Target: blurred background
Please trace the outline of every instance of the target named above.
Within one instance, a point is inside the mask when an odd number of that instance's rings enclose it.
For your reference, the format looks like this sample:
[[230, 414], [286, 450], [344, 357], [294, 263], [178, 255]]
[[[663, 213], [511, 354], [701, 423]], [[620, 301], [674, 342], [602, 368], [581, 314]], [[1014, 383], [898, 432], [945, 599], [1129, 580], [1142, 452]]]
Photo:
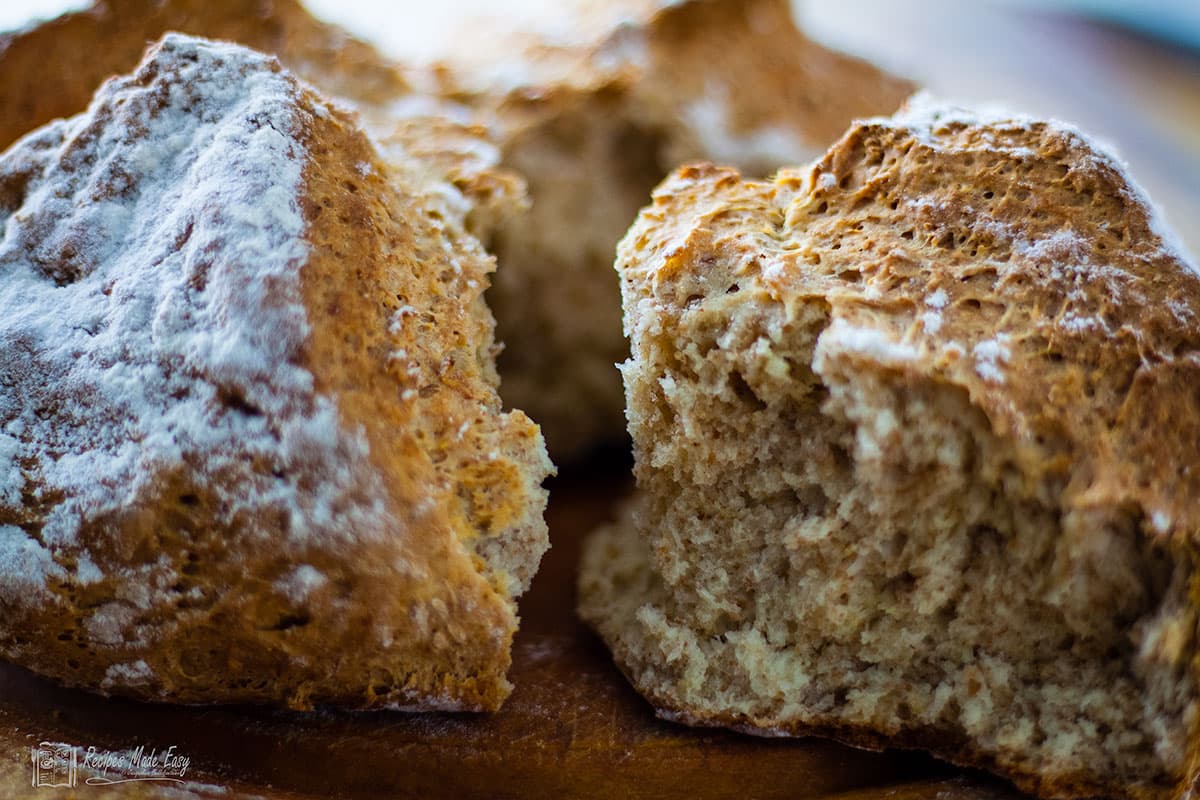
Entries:
[[[998, 103], [1026, 113], [1071, 121], [1115, 148], [1159, 205], [1192, 253], [1200, 253], [1200, 0], [984, 0], [794, 0], [796, 17], [809, 34], [827, 44], [864, 57], [927, 85], [936, 94], [966, 103]], [[569, 2], [548, 0], [304, 0], [315, 14], [343, 25], [399, 60], [427, 61], [445, 51], [465, 17], [495, 17], [506, 27], [522, 27], [559, 36], [565, 35]], [[0, 0], [0, 30], [16, 28], [30, 21], [88, 5], [87, 0]]]

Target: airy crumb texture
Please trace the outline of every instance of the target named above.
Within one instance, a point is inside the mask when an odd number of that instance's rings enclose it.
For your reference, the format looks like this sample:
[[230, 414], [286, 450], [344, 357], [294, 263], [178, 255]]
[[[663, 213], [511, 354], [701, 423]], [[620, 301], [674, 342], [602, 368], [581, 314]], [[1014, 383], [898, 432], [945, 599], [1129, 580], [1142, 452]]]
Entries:
[[527, 410], [542, 426], [555, 457], [570, 457], [599, 442], [621, 439], [624, 427], [622, 390], [615, 366], [629, 352], [620, 332], [620, 297], [612, 273], [613, 250], [655, 185], [676, 165], [695, 159], [715, 159], [760, 175], [817, 156], [855, 117], [893, 112], [913, 89], [908, 83], [814, 43], [795, 28], [787, 0], [690, 0], [669, 3], [653, 0], [576, 4], [570, 29], [538, 36], [462, 36], [463, 51], [449, 62], [443, 94], [496, 118], [504, 164], [528, 179], [532, 210], [503, 224], [490, 241], [501, 265], [489, 297], [505, 349], [499, 360], [506, 403]]
[[663, 184], [621, 245], [618, 258], [632, 358], [623, 366], [640, 492], [622, 520], [589, 540], [580, 581], [581, 613], [605, 638], [626, 675], [668, 718], [771, 735], [823, 734], [866, 746], [922, 746], [956, 762], [991, 769], [1046, 797], [1183, 797], [1197, 776], [1197, 537], [1200, 532], [1200, 275], [1165, 239], [1154, 212], [1116, 161], [1067, 125], [1001, 116], [985, 118], [920, 102], [896, 118], [859, 122], [811, 168], [782, 170], [770, 183], [744, 180], [734, 169], [683, 167]]
[[450, 184], [408, 182], [396, 148], [385, 162], [353, 121], [264, 55], [240, 47], [172, 34], [153, 47], [133, 74], [106, 82], [85, 114], [38, 129], [0, 157], [0, 654], [70, 685], [153, 700], [492, 709], [508, 694], [509, 647], [517, 622], [514, 597], [526, 588], [547, 545], [542, 481], [551, 469], [536, 427], [520, 412], [501, 414], [493, 361], [492, 320], [481, 298], [493, 261], [466, 231], [462, 200]]

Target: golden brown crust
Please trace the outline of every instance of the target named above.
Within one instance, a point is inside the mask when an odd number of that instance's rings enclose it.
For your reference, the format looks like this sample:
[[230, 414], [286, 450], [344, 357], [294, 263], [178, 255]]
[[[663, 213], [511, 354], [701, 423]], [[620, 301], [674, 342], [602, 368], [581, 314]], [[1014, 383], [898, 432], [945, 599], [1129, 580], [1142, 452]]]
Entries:
[[0, 150], [21, 136], [48, 121], [82, 112], [103, 79], [133, 70], [149, 43], [172, 31], [239, 43], [277, 56], [284, 65], [330, 94], [367, 106], [387, 103], [410, 92], [409, 84], [398, 68], [381, 57], [372, 47], [351, 37], [337, 27], [317, 21], [295, 0], [263, 0], [249, 3], [238, 0], [104, 0], [87, 9], [65, 15], [24, 30], [0, 35], [0, 106], [6, 110], [0, 125]]
[[[87, 163], [122, 164], [121, 156], [95, 143], [136, 136], [143, 111], [159, 120], [208, 114], [229, 129], [272, 127], [302, 168], [293, 198], [282, 176], [264, 192], [265, 220], [279, 203], [298, 205], [303, 259], [272, 275], [242, 251], [242, 240], [205, 239], [227, 221], [260, 220], [255, 206], [221, 207], [209, 171], [194, 207], [182, 200], [172, 212], [189, 217], [176, 243], [191, 292], [225, 316], [249, 313], [267, 325], [281, 321], [294, 284], [307, 336], [272, 367], [302, 377], [275, 406], [251, 396], [258, 384], [206, 372], [205, 353], [176, 355], [179, 374], [198, 374], [181, 392], [202, 396], [216, 380], [212, 419], [275, 432], [276, 453], [249, 435], [245, 452], [189, 442], [181, 432], [175, 459], [147, 459], [132, 475], [132, 494], [114, 506], [97, 506], [40, 476], [49, 465], [29, 460], [6, 466], [26, 481], [21, 504], [0, 511], [0, 562], [41, 564], [49, 595], [20, 596], [22, 574], [0, 574], [0, 646], [9, 659], [70, 685], [143, 699], [182, 702], [262, 702], [309, 708], [316, 704], [481, 710], [497, 708], [511, 689], [505, 677], [517, 621], [514, 597], [525, 589], [547, 544], [540, 482], [550, 469], [537, 429], [522, 413], [501, 414], [492, 359], [492, 321], [481, 299], [493, 261], [464, 229], [458, 212], [427, 182], [415, 182], [379, 155], [353, 119], [263, 57], [235, 47], [172, 36], [150, 54], [135, 76], [107, 86], [86, 118], [48, 129], [3, 157], [6, 212], [20, 209], [25, 186], [39, 182], [40, 151], [60, 137], [77, 153], [101, 148]], [[187, 106], [187, 92], [201, 90], [172, 71], [196, 59], [239, 65], [248, 86], [272, 86], [292, 99], [255, 113]], [[68, 386], [39, 413], [56, 414], [49, 429], [86, 448], [89, 432], [78, 433]], [[201, 140], [164, 179], [188, 183], [187, 158], [227, 160]], [[65, 502], [80, 510], [78, 528], [41, 533]], [[109, 313], [138, 335], [139, 317], [116, 303]], [[336, 422], [294, 426], [320, 408], [336, 409]], [[266, 286], [268, 300], [246, 312], [237, 295], [256, 297]], [[4, 413], [24, 415], [24, 411], [9, 386]], [[270, 499], [280, 494], [317, 498], [299, 506]], [[58, 278], [65, 284], [87, 280], [87, 272]], [[34, 430], [22, 446], [42, 447]], [[227, 75], [220, 92], [238, 89]], [[100, 404], [86, 416], [107, 414]]]
[[[512, 689], [505, 678], [517, 621], [512, 597], [527, 588], [547, 543], [541, 512], [547, 498], [539, 483], [549, 469], [538, 429], [519, 411], [501, 416], [491, 349], [493, 321], [481, 298], [494, 262], [433, 198], [406, 195], [350, 118], [336, 114], [336, 125], [314, 131], [306, 145], [314, 160], [305, 173], [306, 237], [314, 252], [301, 277], [313, 333], [304, 363], [314, 375], [317, 391], [337, 398], [344, 426], [364, 428], [376, 468], [392, 490], [394, 507], [416, 516], [400, 525], [428, 532], [409, 537], [405, 557], [430, 569], [440, 585], [381, 585], [360, 603], [396, 608], [389, 637], [400, 652], [420, 654], [413, 662], [423, 666], [405, 678], [402, 705], [495, 710]], [[361, 662], [350, 661], [359, 674], [387, 673], [388, 664], [364, 649]], [[374, 612], [356, 630], [341, 619], [345, 641], [370, 641]], [[395, 624], [421, 606], [430, 610], [431, 626]], [[313, 694], [313, 701], [364, 705], [362, 697]], [[397, 702], [384, 693], [371, 688], [367, 704]], [[437, 496], [439, 506], [427, 518], [415, 511]], [[329, 646], [332, 634], [313, 638], [312, 647]]]

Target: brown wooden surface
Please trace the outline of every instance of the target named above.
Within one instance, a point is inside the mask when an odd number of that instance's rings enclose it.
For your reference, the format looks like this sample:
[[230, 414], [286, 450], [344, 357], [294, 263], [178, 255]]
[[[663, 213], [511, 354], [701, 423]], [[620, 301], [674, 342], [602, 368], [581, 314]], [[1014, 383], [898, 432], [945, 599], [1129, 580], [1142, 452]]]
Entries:
[[[259, 795], [271, 798], [333, 797], [510, 798], [870, 798], [997, 798], [1015, 796], [981, 777], [967, 777], [918, 753], [868, 753], [820, 740], [768, 740], [711, 730], [694, 730], [659, 721], [614, 668], [604, 648], [573, 613], [574, 573], [580, 537], [609, 514], [626, 489], [628, 466], [617, 460], [566, 474], [554, 482], [549, 517], [553, 547], [522, 606], [523, 625], [515, 646], [512, 678], [517, 690], [497, 715], [320, 712], [310, 715], [261, 709], [197, 708], [144, 705], [63, 690], [11, 666], [0, 667], [0, 797], [68, 797], [66, 790], [31, 788], [30, 748], [42, 740], [111, 749], [174, 745], [193, 762], [187, 778], [216, 788], [190, 787], [199, 796]], [[142, 783], [111, 791], [81, 784], [73, 795], [81, 799], [164, 791]]]

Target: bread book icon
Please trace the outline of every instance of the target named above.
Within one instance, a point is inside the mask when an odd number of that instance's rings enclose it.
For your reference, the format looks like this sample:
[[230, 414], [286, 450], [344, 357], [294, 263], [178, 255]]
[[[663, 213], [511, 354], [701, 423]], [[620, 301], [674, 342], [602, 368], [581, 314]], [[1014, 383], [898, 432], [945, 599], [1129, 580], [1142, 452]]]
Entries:
[[74, 746], [62, 743], [42, 742], [32, 750], [33, 772], [32, 784], [34, 788], [72, 788], [76, 785], [77, 765], [77, 751]]

